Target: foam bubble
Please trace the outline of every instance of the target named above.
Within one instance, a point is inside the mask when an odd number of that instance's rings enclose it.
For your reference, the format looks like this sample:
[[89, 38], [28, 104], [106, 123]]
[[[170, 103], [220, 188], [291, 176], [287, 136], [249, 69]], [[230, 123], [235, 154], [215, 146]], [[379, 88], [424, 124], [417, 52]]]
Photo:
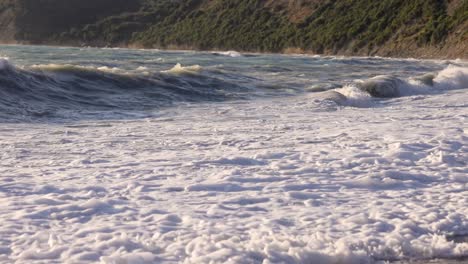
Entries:
[[102, 66], [103, 67], [98, 67], [97, 70], [105, 72], [115, 73], [119, 71], [120, 71], [120, 69], [116, 67], [112, 67]]
[[348, 105], [358, 107], [369, 107], [373, 105], [373, 101], [371, 97], [396, 97], [417, 95], [424, 94], [430, 94], [442, 90], [461, 89], [468, 88], [468, 67], [450, 65], [446, 68], [436, 74], [430, 73], [419, 76], [406, 79], [401, 79], [393, 76], [381, 75], [362, 81], [357, 81], [356, 83], [334, 90], [345, 95], [348, 99]]
[[31, 68], [40, 70], [53, 72], [68, 71], [92, 71], [96, 70], [96, 68], [89, 66], [85, 66], [66, 64], [55, 64], [51, 63], [53, 64], [40, 64], [32, 65]]
[[442, 89], [459, 89], [468, 88], [468, 67], [464, 67], [449, 65], [446, 69], [440, 71], [434, 79], [435, 87]]
[[221, 52], [218, 54], [231, 57], [242, 57], [242, 54], [236, 51], [228, 51], [224, 52]]
[[367, 93], [363, 91], [354, 85], [348, 85], [344, 86], [344, 87], [334, 90], [343, 95], [347, 98], [343, 105], [355, 107], [369, 107], [373, 105], [374, 101], [370, 94]]
[[461, 89], [468, 88], [468, 68], [459, 66], [449, 65], [448, 67], [441, 71], [435, 74], [431, 73], [416, 77], [403, 80], [398, 87], [401, 96], [407, 96], [421, 94], [429, 94], [437, 91], [438, 90], [444, 90]]
[[202, 69], [203, 68], [199, 65], [185, 66], [185, 67], [183, 66], [179, 63], [177, 63], [174, 67], [169, 70], [163, 71], [161, 72], [166, 73], [178, 74], [189, 73], [197, 73], [201, 71]]

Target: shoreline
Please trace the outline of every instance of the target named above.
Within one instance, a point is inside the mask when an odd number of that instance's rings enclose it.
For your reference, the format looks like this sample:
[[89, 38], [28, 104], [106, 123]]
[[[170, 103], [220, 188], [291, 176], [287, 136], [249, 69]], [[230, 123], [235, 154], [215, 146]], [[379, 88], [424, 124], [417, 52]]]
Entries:
[[376, 54], [365, 55], [360, 53], [328, 53], [318, 54], [311, 51], [304, 51], [300, 49], [292, 49], [290, 48], [286, 49], [282, 52], [273, 52], [251, 51], [220, 49], [202, 49], [192, 48], [188, 46], [182, 46], [170, 45], [167, 47], [145, 47], [141, 45], [130, 44], [114, 45], [87, 45], [83, 44], [81, 45], [70, 43], [63, 44], [53, 43], [44, 43], [38, 44], [4, 41], [0, 41], [0, 46], [33, 46], [44, 47], [67, 48], [84, 48], [107, 49], [148, 50], [155, 50], [171, 52], [196, 52], [219, 53], [232, 51], [237, 52], [243, 55], [270, 55], [303, 56], [319, 56], [324, 57], [329, 56], [357, 58], [378, 58], [391, 59], [414, 60], [447, 60], [451, 61], [460, 60], [464, 61], [468, 60], [468, 57], [438, 56], [388, 56]]

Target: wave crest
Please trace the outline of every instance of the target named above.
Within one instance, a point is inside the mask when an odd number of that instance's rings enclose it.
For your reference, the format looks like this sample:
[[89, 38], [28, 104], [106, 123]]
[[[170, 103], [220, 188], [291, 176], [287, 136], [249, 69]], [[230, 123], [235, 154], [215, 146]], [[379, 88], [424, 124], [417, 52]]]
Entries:
[[215, 72], [208, 72], [201, 74], [201, 66], [182, 67], [179, 63], [169, 74], [165, 73], [142, 74], [121, 72], [117, 69], [107, 68], [98, 68], [83, 66], [49, 64], [51, 65], [37, 65], [27, 68], [16, 68], [6, 60], [1, 60], [0, 65], [3, 72], [0, 76], [0, 119], [6, 118], [37, 117], [61, 117], [68, 118], [71, 112], [74, 116], [87, 114], [96, 115], [111, 111], [117, 118], [120, 114], [125, 115], [133, 111], [146, 111], [170, 105], [179, 102], [220, 101], [245, 98], [248, 89], [227, 80], [222, 75], [217, 76]]
[[12, 66], [9, 62], [8, 58], [0, 58], [0, 71], [7, 70], [7, 69], [11, 69], [12, 67]]
[[394, 76], [384, 75], [374, 77], [357, 84], [358, 88], [374, 97], [384, 97], [384, 98], [424, 94], [432, 93], [445, 90], [462, 89], [468, 88], [468, 68], [451, 65], [436, 74], [430, 73], [404, 80]]
[[185, 67], [183, 66], [179, 63], [177, 63], [174, 67], [168, 70], [164, 71], [162, 71], [163, 73], [178, 74], [195, 74], [200, 72], [203, 68], [199, 65], [185, 66]]
[[440, 71], [434, 79], [435, 86], [440, 89], [461, 89], [468, 88], [468, 67], [463, 67], [459, 66], [449, 65], [445, 70]]
[[[459, 66], [451, 65], [437, 73], [430, 73], [406, 79], [401, 79], [391, 75], [379, 75], [366, 80], [356, 82], [333, 90], [344, 96], [347, 100], [331, 100], [340, 105], [358, 107], [371, 107], [375, 105], [377, 98], [392, 98], [396, 97], [429, 94], [439, 93], [447, 90], [462, 89], [468, 88], [468, 68]], [[331, 94], [321, 91], [329, 89], [315, 89], [312, 91], [322, 92], [314, 96], [314, 98], [327, 100], [330, 99], [326, 96]]]

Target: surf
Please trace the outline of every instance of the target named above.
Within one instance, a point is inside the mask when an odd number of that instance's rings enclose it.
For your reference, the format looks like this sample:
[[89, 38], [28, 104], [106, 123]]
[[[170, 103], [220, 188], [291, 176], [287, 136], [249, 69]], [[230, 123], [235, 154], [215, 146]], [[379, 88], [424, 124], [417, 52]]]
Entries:
[[327, 102], [343, 107], [358, 107], [363, 108], [376, 107], [386, 100], [400, 97], [437, 94], [468, 87], [468, 68], [464, 61], [431, 61], [357, 57], [295, 56], [258, 54], [254, 57], [232, 51], [208, 53], [159, 51], [92, 49], [58, 49], [53, 57], [43, 55], [53, 48], [41, 47], [39, 52], [21, 52], [22, 47], [11, 46], [3, 49], [0, 64], [0, 121], [16, 120], [77, 119], [125, 118], [140, 115], [151, 115], [160, 110], [187, 103], [203, 103], [279, 98], [305, 95], [329, 108]]
[[443, 93], [447, 91], [468, 88], [468, 68], [459, 66], [449, 65], [444, 69], [435, 73], [429, 73], [404, 79], [391, 75], [380, 75], [362, 80], [358, 80], [352, 83], [336, 88], [333, 86], [316, 86], [308, 89], [308, 91], [314, 93], [313, 98], [320, 100], [324, 100], [331, 101], [339, 105], [359, 107], [370, 107], [374, 106], [377, 99], [388, 99], [406, 96], [428, 95], [432, 94]]
[[95, 111], [141, 111], [155, 109], [183, 102], [196, 102], [221, 101], [239, 99], [244, 97], [248, 89], [222, 78], [222, 75], [211, 72], [200, 73], [202, 67], [196, 66], [183, 67], [178, 64], [169, 70], [148, 74], [120, 73], [115, 69], [90, 67], [71, 65], [63, 65], [51, 64], [20, 68], [3, 59], [0, 63], [0, 108], [3, 115], [11, 117], [50, 117], [59, 116], [65, 112], [75, 111], [75, 113]]

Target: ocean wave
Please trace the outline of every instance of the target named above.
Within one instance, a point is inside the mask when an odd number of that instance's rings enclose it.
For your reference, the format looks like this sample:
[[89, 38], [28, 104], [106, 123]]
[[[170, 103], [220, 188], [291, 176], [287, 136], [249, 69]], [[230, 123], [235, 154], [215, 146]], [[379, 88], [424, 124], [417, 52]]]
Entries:
[[394, 98], [398, 97], [439, 93], [447, 90], [462, 89], [468, 88], [468, 68], [454, 65], [450, 65], [438, 73], [429, 73], [419, 76], [412, 77], [407, 79], [402, 79], [392, 75], [381, 75], [370, 78], [366, 80], [359, 80], [355, 82], [333, 90], [328, 87], [314, 87], [308, 90], [310, 92], [317, 92], [312, 96], [318, 100], [323, 100], [332, 101], [337, 104], [345, 106], [362, 107], [370, 107], [375, 106], [377, 98]]
[[234, 51], [230, 50], [232, 51], [218, 52], [214, 52], [211, 54], [215, 55], [231, 57], [243, 57], [243, 56], [240, 52]]
[[462, 67], [453, 65], [449, 65], [447, 68], [438, 73], [434, 80], [435, 86], [441, 89], [461, 89], [468, 88], [468, 67]]
[[[449, 65], [444, 69], [436, 73], [427, 73], [423, 75], [413, 77], [406, 79], [400, 79], [395, 77], [391, 77], [388, 79], [383, 78], [383, 82], [379, 83], [380, 87], [387, 91], [393, 88], [395, 89], [395, 93], [393, 97], [426, 94], [439, 92], [447, 90], [462, 89], [468, 88], [468, 67], [462, 67], [453, 65]], [[384, 96], [376, 96], [379, 97], [386, 97]]]
[[152, 114], [153, 110], [183, 102], [200, 102], [221, 101], [273, 96], [285, 96], [308, 92], [313, 99], [320, 101], [329, 101], [338, 105], [356, 107], [373, 107], [384, 99], [405, 96], [439, 93], [449, 90], [468, 88], [468, 67], [451, 64], [439, 72], [423, 74], [407, 78], [402, 78], [392, 75], [379, 75], [363, 80], [357, 80], [346, 83], [337, 80], [316, 82], [312, 80], [301, 88], [293, 82], [277, 83], [278, 78], [262, 78], [263, 73], [294, 74], [293, 68], [275, 65], [251, 66], [257, 75], [242, 74], [234, 69], [216, 66], [184, 65], [177, 63], [173, 67], [163, 71], [138, 65], [132, 70], [110, 66], [89, 66], [66, 64], [39, 64], [23, 67], [17, 67], [6, 58], [0, 58], [0, 120], [23, 118], [80, 116], [87, 115], [108, 117], [111, 112], [117, 117], [140, 111]]
[[6, 69], [11, 68], [11, 66], [8, 60], [8, 58], [0, 58], [0, 71], [2, 71]]
[[163, 73], [180, 74], [195, 74], [200, 72], [203, 68], [199, 65], [183, 66], [179, 63], [177, 63], [174, 67], [168, 70], [164, 71], [162, 71]]
[[117, 68], [51, 64], [47, 65], [34, 65], [30, 67], [19, 68], [13, 65], [6, 59], [1, 59], [0, 64], [0, 119], [50, 117], [67, 117], [72, 113], [76, 115], [87, 113], [94, 113], [107, 110], [119, 113], [124, 113], [130, 111], [145, 111], [171, 105], [178, 102], [193, 102], [220, 101], [246, 98], [249, 89], [232, 82], [225, 80], [219, 72], [210, 72], [202, 73], [202, 67], [197, 65], [185, 67], [178, 64], [169, 71], [150, 73], [141, 68], [132, 72], [126, 72]]

